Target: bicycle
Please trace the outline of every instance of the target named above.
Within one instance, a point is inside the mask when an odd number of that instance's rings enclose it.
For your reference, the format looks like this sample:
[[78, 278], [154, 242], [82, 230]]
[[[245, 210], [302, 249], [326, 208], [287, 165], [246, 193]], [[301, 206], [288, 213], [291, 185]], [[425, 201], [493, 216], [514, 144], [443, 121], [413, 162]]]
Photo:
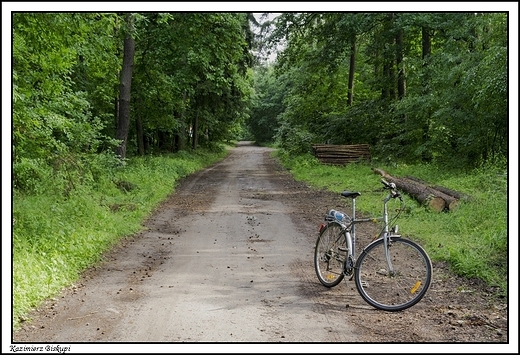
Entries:
[[[381, 179], [384, 191], [389, 189], [389, 193], [383, 201], [383, 216], [375, 218], [356, 218], [356, 198], [360, 196], [360, 192], [342, 191], [341, 196], [351, 199], [352, 217], [342, 211], [330, 210], [325, 217], [326, 223], [321, 223], [314, 253], [314, 265], [319, 281], [325, 286], [330, 288], [339, 284], [345, 276], [349, 276], [350, 280], [355, 279], [356, 287], [359, 293], [366, 302], [375, 308], [387, 311], [400, 311], [415, 305], [423, 298], [431, 284], [432, 276], [432, 266], [430, 258], [424, 249], [416, 243], [399, 235], [397, 223], [390, 230], [390, 224], [395, 222], [404, 208], [404, 201], [395, 184]], [[383, 221], [383, 227], [381, 233], [363, 249], [356, 260], [356, 224], [371, 222]], [[400, 207], [390, 223], [387, 205], [390, 199], [400, 199]]]

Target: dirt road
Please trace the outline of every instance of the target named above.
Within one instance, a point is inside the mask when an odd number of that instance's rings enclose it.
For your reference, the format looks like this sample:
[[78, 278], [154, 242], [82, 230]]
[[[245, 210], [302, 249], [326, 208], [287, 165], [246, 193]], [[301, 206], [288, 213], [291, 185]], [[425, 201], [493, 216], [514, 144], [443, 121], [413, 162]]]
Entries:
[[182, 181], [170, 198], [162, 204], [146, 223], [144, 231], [125, 240], [107, 255], [104, 262], [86, 273], [82, 280], [55, 299], [49, 301], [31, 316], [33, 320], [13, 335], [13, 342], [47, 344], [144, 343], [145, 352], [153, 351], [148, 343], [235, 343], [239, 342], [254, 343], [361, 343], [488, 342], [508, 344], [507, 303], [489, 302], [485, 289], [452, 276], [440, 265], [435, 265], [433, 284], [427, 296], [416, 306], [403, 312], [387, 313], [370, 308], [358, 294], [352, 281], [344, 282], [332, 289], [322, 287], [314, 274], [312, 255], [318, 225], [327, 209], [345, 205], [335, 194], [313, 189], [293, 180], [270, 156], [270, 149], [240, 144], [221, 162]]

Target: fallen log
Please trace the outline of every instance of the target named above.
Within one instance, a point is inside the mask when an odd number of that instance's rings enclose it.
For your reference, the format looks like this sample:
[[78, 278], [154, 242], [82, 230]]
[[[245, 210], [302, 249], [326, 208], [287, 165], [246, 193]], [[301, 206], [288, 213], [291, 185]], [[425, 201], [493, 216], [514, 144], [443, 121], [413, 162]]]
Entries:
[[387, 181], [395, 183], [398, 188], [413, 197], [419, 202], [437, 212], [445, 211], [445, 209], [452, 210], [456, 208], [458, 204], [458, 200], [452, 197], [419, 182], [407, 178], [393, 177], [383, 170], [375, 168], [372, 170], [377, 173], [387, 180]]
[[472, 199], [472, 197], [464, 193], [447, 188], [443, 186], [437, 185], [432, 185], [429, 183], [425, 181], [415, 177], [411, 176], [406, 176], [406, 178], [416, 181], [434, 189], [437, 190], [458, 200], [463, 200], [468, 201]]
[[[430, 192], [431, 194], [444, 200], [446, 204], [446, 208], [451, 211], [455, 209], [458, 205], [460, 201], [456, 198], [450, 195], [444, 193], [430, 186], [422, 184], [418, 184]], [[403, 180], [407, 180], [411, 182], [413, 182], [413, 180], [408, 180], [410, 179], [403, 178]]]
[[446, 201], [440, 197], [434, 195], [426, 188], [422, 185], [418, 183], [414, 182], [410, 180], [403, 180], [392, 176], [387, 173], [383, 170], [374, 168], [374, 172], [378, 173], [386, 180], [395, 184], [397, 188], [405, 192], [416, 199], [417, 201], [426, 206], [437, 212], [443, 211], [446, 207]]

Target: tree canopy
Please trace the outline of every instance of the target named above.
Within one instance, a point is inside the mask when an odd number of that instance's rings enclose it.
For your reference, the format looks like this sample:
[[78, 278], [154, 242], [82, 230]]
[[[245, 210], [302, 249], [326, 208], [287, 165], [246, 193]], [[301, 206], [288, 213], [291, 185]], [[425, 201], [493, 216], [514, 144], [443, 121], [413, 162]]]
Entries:
[[243, 122], [247, 116], [251, 92], [252, 38], [249, 22], [251, 14], [241, 13], [45, 13], [17, 12], [12, 15], [13, 39], [13, 147], [14, 187], [24, 190], [35, 190], [41, 177], [59, 173], [68, 176], [67, 180], [95, 178], [92, 173], [110, 161], [114, 164], [128, 156], [174, 152], [188, 146], [192, 148], [234, 138], [242, 132]]
[[[95, 181], [97, 172], [111, 164], [121, 164], [127, 157], [176, 151], [250, 136], [260, 142], [275, 142], [293, 154], [309, 152], [313, 143], [370, 144], [374, 157], [414, 162], [438, 162], [473, 167], [485, 161], [508, 159], [508, 13], [373, 12], [361, 13], [335, 12], [283, 13], [270, 22], [259, 23], [251, 13], [230, 12], [58, 13], [14, 12], [12, 16], [12, 127], [14, 187], [21, 190], [37, 192], [39, 180], [46, 176], [61, 176], [71, 189], [76, 181]], [[283, 47], [274, 63], [264, 62], [253, 53], [270, 45]], [[121, 89], [129, 84], [127, 93]]]
[[[475, 166], [487, 160], [502, 160], [507, 157], [508, 137], [508, 13], [399, 13], [283, 13], [273, 21], [268, 40], [273, 44], [284, 44], [285, 48], [270, 68], [257, 71], [256, 87], [258, 92], [250, 123], [254, 134], [259, 140], [274, 136], [283, 147], [296, 153], [308, 152], [312, 144], [321, 143], [344, 144], [369, 143], [373, 148], [375, 157], [414, 162], [433, 162], [452, 163], [458, 166]], [[266, 108], [273, 108], [274, 113], [266, 114]]]

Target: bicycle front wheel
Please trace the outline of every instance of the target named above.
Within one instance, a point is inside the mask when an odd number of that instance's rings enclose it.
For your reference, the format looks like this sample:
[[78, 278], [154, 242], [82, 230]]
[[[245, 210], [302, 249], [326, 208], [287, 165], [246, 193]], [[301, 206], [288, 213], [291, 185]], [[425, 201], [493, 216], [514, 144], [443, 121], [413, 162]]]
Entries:
[[315, 249], [314, 260], [315, 270], [319, 280], [325, 287], [332, 287], [338, 285], [342, 280], [344, 278], [343, 269], [347, 254], [346, 249], [346, 241], [342, 226], [338, 223], [334, 222], [329, 222], [321, 232], [317, 240]]
[[[389, 240], [386, 249], [383, 239], [377, 240], [364, 249], [356, 263], [355, 278], [356, 286], [363, 299], [373, 307], [387, 311], [399, 311], [411, 307], [421, 300], [429, 288], [432, 277], [432, 265], [429, 257], [422, 247], [411, 241], [400, 237]], [[390, 264], [387, 260], [387, 252]]]

